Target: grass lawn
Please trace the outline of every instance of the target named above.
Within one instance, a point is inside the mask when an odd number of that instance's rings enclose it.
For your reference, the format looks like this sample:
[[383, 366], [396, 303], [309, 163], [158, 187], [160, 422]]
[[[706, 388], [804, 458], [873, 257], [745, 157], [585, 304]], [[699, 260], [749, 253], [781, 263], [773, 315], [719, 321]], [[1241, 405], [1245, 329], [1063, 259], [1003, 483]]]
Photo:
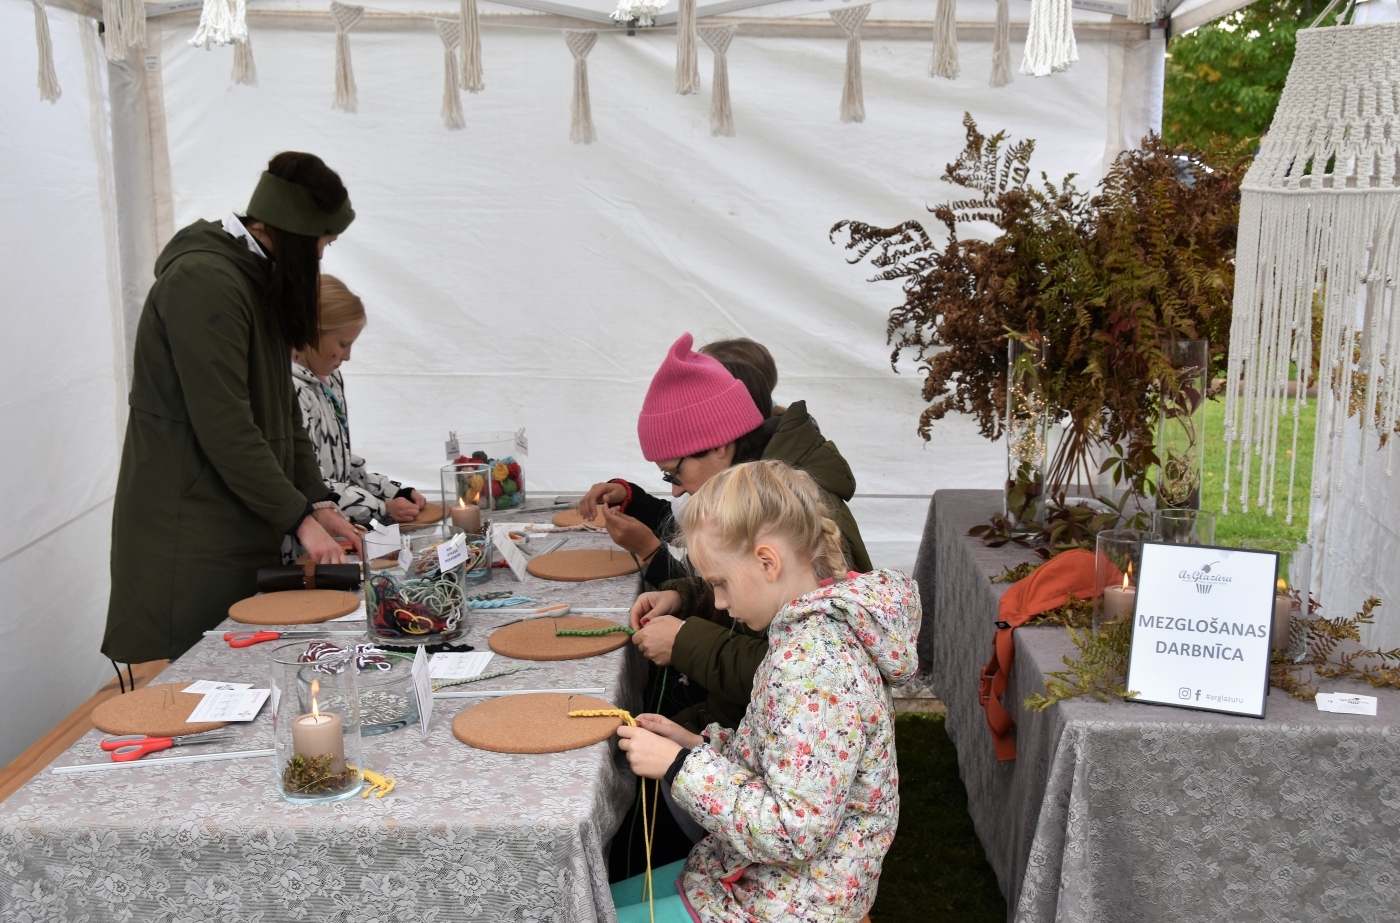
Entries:
[[1004, 923], [1006, 908], [993, 871], [987, 862], [967, 810], [966, 792], [959, 776], [956, 749], [946, 733], [942, 715], [905, 714], [896, 719], [897, 748], [900, 779], [900, 820], [897, 835], [884, 863], [877, 898], [870, 915], [873, 923]]
[[1224, 401], [1207, 401], [1205, 475], [1201, 508], [1216, 513], [1216, 545], [1235, 546], [1244, 538], [1288, 538], [1304, 540], [1307, 532], [1316, 410], [1316, 399], [1309, 399], [1302, 411], [1299, 420], [1297, 474], [1294, 490], [1292, 525], [1286, 523], [1289, 470], [1292, 459], [1293, 418], [1290, 410], [1282, 422], [1281, 447], [1275, 466], [1275, 508], [1272, 517], [1257, 505], [1260, 461], [1256, 455], [1252, 460], [1254, 467], [1249, 512], [1243, 512], [1239, 490], [1238, 451], [1232, 459], [1230, 513], [1221, 515], [1223, 478], [1225, 469], [1224, 420]]

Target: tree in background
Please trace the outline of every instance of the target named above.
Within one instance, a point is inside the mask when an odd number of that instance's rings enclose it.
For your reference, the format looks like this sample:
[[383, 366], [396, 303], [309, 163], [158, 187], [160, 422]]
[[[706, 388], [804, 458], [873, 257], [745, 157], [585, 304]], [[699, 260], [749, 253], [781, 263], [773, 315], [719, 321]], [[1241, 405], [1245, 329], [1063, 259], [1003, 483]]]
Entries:
[[[1171, 41], [1166, 66], [1162, 136], [1169, 145], [1185, 144], [1205, 150], [1220, 138], [1241, 152], [1251, 151], [1271, 123], [1294, 55], [1296, 31], [1309, 25], [1316, 16], [1311, 0], [1261, 0]], [[1333, 13], [1320, 25], [1331, 25], [1336, 18]]]

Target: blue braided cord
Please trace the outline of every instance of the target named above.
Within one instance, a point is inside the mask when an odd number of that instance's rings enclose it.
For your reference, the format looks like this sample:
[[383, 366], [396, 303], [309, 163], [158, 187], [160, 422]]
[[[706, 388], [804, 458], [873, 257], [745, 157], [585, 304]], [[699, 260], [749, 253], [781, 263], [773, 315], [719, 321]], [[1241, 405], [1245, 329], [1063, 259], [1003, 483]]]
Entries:
[[528, 597], [509, 597], [501, 599], [483, 600], [468, 599], [466, 603], [468, 607], [475, 609], [491, 609], [521, 605], [539, 603], [536, 599]]

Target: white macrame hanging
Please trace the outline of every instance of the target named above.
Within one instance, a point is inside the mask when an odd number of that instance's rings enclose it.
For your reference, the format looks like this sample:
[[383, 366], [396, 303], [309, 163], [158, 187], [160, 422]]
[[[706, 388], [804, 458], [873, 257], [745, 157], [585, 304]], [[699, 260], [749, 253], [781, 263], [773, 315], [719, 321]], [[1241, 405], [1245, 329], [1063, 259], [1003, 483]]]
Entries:
[[124, 62], [130, 50], [144, 48], [146, 44], [146, 13], [144, 0], [101, 0], [105, 52], [109, 60], [116, 62]]
[[448, 129], [457, 130], [466, 127], [460, 96], [461, 86], [458, 70], [458, 49], [462, 40], [462, 25], [460, 20], [435, 19], [434, 23], [444, 47], [444, 93], [441, 112], [444, 124]]
[[[1299, 30], [1295, 55], [1272, 125], [1243, 181], [1225, 406], [1226, 466], [1222, 512], [1256, 506], [1274, 514], [1276, 487], [1273, 481], [1285, 414], [1293, 416], [1286, 519], [1292, 522], [1297, 461], [1297, 425], [1314, 359], [1312, 334], [1315, 303], [1322, 303], [1323, 319], [1318, 358], [1318, 410], [1312, 472], [1314, 511], [1308, 530], [1320, 564], [1335, 549], [1334, 518], [1327, 515], [1344, 486], [1363, 497], [1366, 479], [1374, 476], [1382, 434], [1389, 434], [1384, 451], [1384, 476], [1392, 476], [1400, 413], [1400, 301], [1395, 294], [1400, 278], [1400, 167], [1395, 134], [1400, 107], [1400, 22]], [[1348, 428], [1359, 428], [1363, 439], [1358, 469], [1347, 467], [1342, 447]]]
[[859, 28], [870, 12], [870, 4], [832, 10], [829, 14], [847, 37], [845, 77], [840, 109], [841, 122], [863, 122], [865, 118], [862, 81], [861, 50]]
[[358, 107], [357, 89], [353, 71], [348, 34], [362, 19], [365, 11], [364, 7], [347, 5], [332, 0], [329, 9], [335, 28], [335, 86], [334, 107], [349, 112], [356, 112]]
[[461, 0], [461, 45], [460, 80], [462, 89], [472, 93], [477, 93], [484, 89], [484, 79], [477, 0]]
[[37, 55], [38, 60], [37, 81], [41, 101], [56, 102], [62, 95], [54, 64], [53, 50], [48, 18], [44, 0], [32, 0], [35, 23]]
[[957, 41], [956, 0], [939, 0], [933, 26], [933, 43], [929, 71], [930, 76], [956, 80], [960, 72]]
[[1145, 23], [1155, 23], [1161, 18], [1160, 11], [1160, 0], [1129, 0], [1127, 16], [1130, 22]]
[[190, 46], [207, 48], [211, 46], [235, 44], [246, 41], [248, 35], [246, 23], [246, 0], [204, 0], [200, 20], [195, 34], [189, 41]]
[[251, 46], [251, 37], [247, 36], [241, 41], [234, 43], [234, 59], [231, 77], [233, 83], [245, 85], [257, 85], [257, 72]]
[[146, 21], [146, 12], [144, 0], [123, 0], [122, 13], [122, 23], [123, 41], [128, 49], [141, 49], [146, 47], [147, 38]]
[[696, 0], [679, 0], [679, 8], [677, 26], [677, 49], [675, 83], [676, 93], [686, 95], [698, 93], [701, 89], [698, 62], [696, 14]]
[[994, 32], [990, 85], [995, 88], [1006, 86], [1012, 82], [1012, 74], [1010, 44], [1009, 0], [997, 0], [997, 8]]
[[1079, 60], [1072, 22], [1072, 0], [1031, 0], [1032, 5], [1024, 54], [1020, 71], [1023, 75], [1041, 77], [1066, 70]]
[[712, 136], [735, 136], [730, 95], [727, 62], [727, 51], [736, 32], [736, 24], [724, 24], [706, 24], [698, 27], [698, 34], [714, 54], [710, 119]]
[[564, 30], [565, 41], [574, 58], [573, 92], [571, 110], [570, 140], [575, 143], [589, 144], [597, 140], [591, 112], [586, 58], [597, 41], [597, 32], [593, 30]]

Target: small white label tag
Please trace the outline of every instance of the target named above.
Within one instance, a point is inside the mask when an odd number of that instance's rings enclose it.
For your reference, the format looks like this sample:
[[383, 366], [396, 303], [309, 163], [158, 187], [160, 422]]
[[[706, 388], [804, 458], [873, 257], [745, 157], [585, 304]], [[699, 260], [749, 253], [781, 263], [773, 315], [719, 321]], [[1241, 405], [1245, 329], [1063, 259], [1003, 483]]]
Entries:
[[424, 739], [429, 733], [433, 701], [430, 673], [430, 662], [422, 646], [419, 646], [415, 655], [411, 671], [420, 715], [420, 724]]
[[392, 555], [399, 551], [402, 541], [398, 522], [387, 525], [372, 520], [371, 529], [362, 538], [367, 556], [372, 560]]
[[450, 430], [448, 438], [445, 443], [445, 447], [446, 457], [449, 462], [454, 461], [461, 455], [459, 441], [455, 432]]
[[467, 557], [466, 546], [466, 535], [460, 532], [449, 541], [438, 545], [437, 554], [440, 571], [444, 574], [462, 564]]
[[1319, 711], [1347, 714], [1353, 714], [1373, 716], [1377, 715], [1378, 698], [1366, 695], [1339, 693], [1325, 693], [1319, 692], [1316, 697], [1317, 706]]
[[528, 440], [525, 433], [525, 428], [521, 427], [517, 432], [515, 436], [515, 446], [516, 452], [523, 456], [528, 456]]
[[226, 683], [207, 680], [200, 680], [184, 688], [182, 692], [193, 694], [206, 694], [218, 691], [234, 691], [252, 688], [252, 683]]

